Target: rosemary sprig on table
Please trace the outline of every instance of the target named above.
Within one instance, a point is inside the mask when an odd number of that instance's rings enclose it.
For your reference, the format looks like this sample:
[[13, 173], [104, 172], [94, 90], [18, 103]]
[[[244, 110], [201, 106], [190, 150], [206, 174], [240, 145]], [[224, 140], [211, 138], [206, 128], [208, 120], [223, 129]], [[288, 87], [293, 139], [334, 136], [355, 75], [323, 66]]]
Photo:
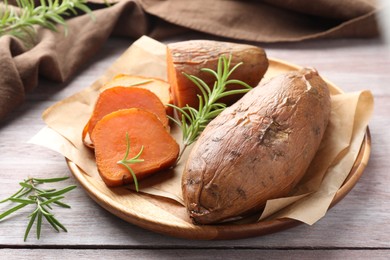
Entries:
[[60, 201], [64, 198], [64, 194], [76, 188], [75, 184], [59, 190], [53, 189], [42, 189], [37, 187], [41, 184], [59, 182], [68, 179], [68, 177], [62, 177], [60, 178], [51, 178], [47, 179], [29, 178], [19, 183], [21, 187], [16, 193], [0, 202], [1, 204], [8, 201], [19, 204], [0, 214], [0, 221], [9, 215], [23, 208], [28, 205], [34, 205], [35, 207], [34, 211], [29, 216], [30, 221], [27, 226], [24, 237], [25, 242], [34, 223], [36, 223], [36, 231], [37, 237], [39, 240], [41, 233], [42, 221], [44, 217], [50, 225], [58, 232], [62, 229], [63, 231], [67, 232], [67, 230], [54, 216], [50, 211], [52, 210], [52, 205], [56, 205], [65, 208], [70, 208], [70, 206]]
[[8, 0], [4, 0], [4, 4], [0, 5], [0, 36], [5, 35], [12, 35], [24, 41], [29, 41], [30, 42], [34, 40], [36, 33], [35, 25], [39, 25], [53, 31], [57, 31], [56, 23], [64, 26], [65, 33], [67, 33], [67, 29], [66, 22], [63, 16], [77, 15], [77, 9], [92, 15], [90, 8], [86, 4], [87, 0], [40, 0], [40, 5], [35, 5], [34, 0], [16, 0], [19, 10], [13, 6], [8, 4]]
[[126, 150], [125, 155], [123, 159], [117, 162], [117, 164], [123, 165], [131, 174], [133, 178], [134, 183], [137, 193], [139, 190], [138, 182], [134, 172], [130, 166], [130, 164], [139, 163], [144, 161], [143, 159], [139, 159], [143, 151], [144, 147], [145, 146], [141, 146], [141, 148], [137, 155], [136, 154], [133, 158], [127, 159], [130, 149], [130, 142], [129, 137], [127, 132], [126, 134]]
[[[209, 122], [222, 112], [226, 108], [226, 104], [217, 101], [223, 97], [241, 93], [246, 93], [253, 88], [241, 80], [229, 79], [231, 75], [243, 62], [239, 63], [230, 69], [231, 61], [231, 54], [230, 57], [220, 56], [218, 61], [217, 72], [207, 68], [200, 69], [204, 72], [212, 74], [216, 80], [213, 87], [211, 88], [201, 79], [193, 75], [183, 74], [189, 79], [200, 89], [202, 95], [198, 95], [199, 102], [199, 106], [198, 110], [187, 105], [184, 107], [180, 107], [173, 105], [169, 105], [181, 114], [181, 121], [171, 117], [168, 117], [177, 124], [181, 128], [183, 141], [183, 146], [177, 161], [179, 161], [186, 148], [197, 140], [200, 134], [205, 128]], [[227, 90], [226, 86], [230, 84], [239, 84], [245, 88], [232, 90]]]

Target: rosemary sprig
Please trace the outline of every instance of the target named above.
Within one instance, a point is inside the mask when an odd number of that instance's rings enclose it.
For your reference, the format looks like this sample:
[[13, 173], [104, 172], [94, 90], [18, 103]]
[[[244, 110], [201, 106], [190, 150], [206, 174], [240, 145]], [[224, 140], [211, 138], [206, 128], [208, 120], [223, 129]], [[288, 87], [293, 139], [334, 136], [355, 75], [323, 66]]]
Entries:
[[[237, 64], [230, 70], [231, 58], [231, 54], [228, 59], [224, 56], [220, 56], [218, 61], [217, 72], [207, 68], [200, 69], [201, 71], [212, 74], [216, 80], [212, 89], [201, 79], [193, 75], [183, 74], [189, 79], [200, 89], [202, 95], [198, 95], [199, 102], [199, 106], [198, 110], [187, 105], [181, 108], [174, 105], [169, 105], [179, 112], [181, 115], [181, 121], [171, 117], [168, 117], [177, 124], [182, 129], [183, 146], [177, 161], [179, 161], [186, 148], [197, 140], [200, 134], [205, 128], [209, 122], [222, 112], [226, 108], [226, 104], [217, 101], [223, 97], [241, 93], [246, 93], [253, 88], [241, 80], [229, 79], [229, 78], [234, 71], [242, 64], [242, 62]], [[238, 84], [244, 87], [243, 89], [227, 90], [226, 86], [230, 84]]]
[[59, 182], [68, 179], [68, 177], [63, 177], [59, 178], [51, 178], [47, 179], [33, 178], [29, 178], [19, 183], [21, 187], [16, 193], [0, 202], [3, 203], [9, 201], [19, 204], [0, 214], [0, 221], [9, 215], [28, 205], [35, 205], [35, 209], [29, 216], [30, 221], [28, 223], [24, 237], [25, 242], [35, 221], [36, 223], [36, 229], [37, 239], [40, 239], [42, 223], [42, 219], [45, 218], [50, 225], [58, 232], [62, 229], [63, 231], [67, 232], [67, 230], [54, 216], [51, 212], [53, 204], [65, 208], [70, 208], [70, 206], [60, 201], [64, 198], [64, 194], [76, 188], [75, 184], [59, 190], [53, 189], [42, 189], [37, 187], [41, 184]]
[[127, 159], [130, 149], [130, 142], [129, 137], [127, 132], [126, 134], [126, 150], [125, 155], [123, 159], [117, 162], [117, 164], [123, 165], [131, 174], [133, 178], [134, 183], [137, 193], [139, 190], [138, 182], [134, 172], [130, 166], [130, 164], [139, 163], [144, 161], [144, 159], [139, 159], [143, 151], [144, 147], [145, 146], [141, 146], [141, 148], [137, 155], [136, 154], [133, 158]]
[[147, 84], [153, 81], [154, 80], [149, 79], [151, 80], [145, 80], [133, 83], [128, 86], [129, 87], [138, 86], [142, 85]]
[[13, 6], [8, 4], [8, 0], [5, 0], [0, 9], [0, 36], [5, 35], [12, 35], [24, 41], [31, 41], [35, 38], [36, 32], [34, 25], [39, 25], [53, 31], [57, 31], [57, 24], [64, 26], [65, 35], [67, 32], [66, 20], [63, 17], [77, 14], [77, 10], [80, 10], [91, 15], [93, 17], [90, 9], [86, 4], [87, 0], [40, 0], [40, 4], [36, 6], [34, 0], [16, 0], [19, 10]]

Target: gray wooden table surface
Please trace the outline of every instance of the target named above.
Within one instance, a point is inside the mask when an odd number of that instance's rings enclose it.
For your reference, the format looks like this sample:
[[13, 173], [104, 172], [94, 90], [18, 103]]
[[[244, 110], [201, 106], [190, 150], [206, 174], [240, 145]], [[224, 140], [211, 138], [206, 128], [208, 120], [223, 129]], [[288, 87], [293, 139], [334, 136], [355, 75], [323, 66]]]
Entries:
[[[82, 259], [103, 258], [127, 259], [131, 257], [138, 259], [229, 259], [233, 258], [296, 259], [390, 259], [390, 80], [390, 50], [378, 39], [363, 40], [341, 39], [298, 43], [272, 44], [261, 45], [266, 49], [268, 56], [288, 61], [299, 65], [315, 67], [325, 77], [346, 91], [372, 90], [375, 100], [375, 110], [369, 125], [372, 137], [372, 148], [369, 163], [363, 175], [353, 190], [322, 219], [312, 226], [303, 225], [271, 235], [246, 239], [226, 241], [193, 241], [175, 238], [151, 232], [128, 223], [114, 216], [96, 204], [81, 187], [68, 194], [67, 202], [72, 205], [72, 209], [56, 209], [55, 214], [68, 229], [68, 233], [55, 233], [45, 224], [43, 228], [41, 240], [36, 240], [34, 230], [27, 241], [23, 243], [23, 235], [27, 225], [26, 210], [0, 222], [0, 259], [25, 259], [29, 257], [39, 257], [43, 259]], [[25, 104], [11, 115], [7, 121], [0, 124], [0, 199], [11, 195], [18, 187], [18, 182], [28, 176], [40, 177], [71, 176], [64, 184], [77, 184], [61, 155], [42, 147], [27, 143], [44, 125], [40, 115], [45, 109], [56, 102], [77, 92], [90, 85], [132, 42], [128, 39], [110, 39], [101, 51], [73, 78], [68, 82], [61, 84], [41, 79], [38, 88], [28, 95]], [[0, 204], [0, 213], [9, 206]]]

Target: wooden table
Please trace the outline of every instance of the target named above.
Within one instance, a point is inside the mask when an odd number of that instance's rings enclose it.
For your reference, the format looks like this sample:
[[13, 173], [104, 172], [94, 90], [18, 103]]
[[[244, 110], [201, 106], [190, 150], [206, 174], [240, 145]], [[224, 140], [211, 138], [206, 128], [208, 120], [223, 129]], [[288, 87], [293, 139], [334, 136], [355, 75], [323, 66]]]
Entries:
[[[59, 209], [55, 211], [56, 215], [68, 229], [68, 233], [55, 233], [48, 225], [44, 225], [41, 239], [36, 241], [34, 229], [26, 242], [22, 242], [27, 223], [26, 214], [19, 213], [0, 223], [0, 259], [6, 259], [34, 257], [85, 259], [98, 258], [127, 259], [132, 256], [138, 259], [152, 258], [165, 259], [203, 259], [246, 258], [322, 258], [326, 259], [341, 258], [390, 259], [390, 62], [390, 50], [378, 39], [360, 40], [342, 39], [299, 43], [269, 44], [261, 45], [266, 49], [268, 56], [285, 60], [303, 66], [311, 66], [317, 68], [322, 75], [346, 91], [371, 90], [375, 98], [375, 111], [369, 125], [372, 137], [372, 147], [370, 161], [362, 177], [353, 190], [322, 219], [312, 226], [303, 225], [278, 233], [260, 237], [229, 241], [190, 241], [153, 233], [123, 221], [103, 209], [92, 200], [81, 187], [68, 194], [67, 202], [72, 205], [72, 209]], [[27, 143], [44, 125], [40, 114], [52, 104], [88, 86], [132, 43], [129, 39], [109, 39], [99, 54], [91, 61], [69, 82], [59, 84], [42, 79], [37, 89], [28, 95], [25, 104], [11, 115], [10, 119], [0, 125], [0, 198], [9, 197], [18, 187], [18, 181], [30, 176], [47, 178], [53, 176], [71, 176], [64, 184], [77, 184], [76, 180], [72, 177], [63, 157], [56, 153], [45, 148]], [[0, 213], [9, 206], [0, 204]]]

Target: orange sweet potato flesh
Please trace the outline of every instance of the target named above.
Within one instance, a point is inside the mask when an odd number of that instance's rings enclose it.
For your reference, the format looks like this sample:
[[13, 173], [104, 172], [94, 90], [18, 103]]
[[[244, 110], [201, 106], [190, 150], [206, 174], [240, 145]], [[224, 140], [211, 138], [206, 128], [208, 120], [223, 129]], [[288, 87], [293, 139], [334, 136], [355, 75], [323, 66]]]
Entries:
[[[196, 76], [203, 80], [211, 87], [214, 85], [215, 77], [205, 72], [200, 71], [201, 68], [209, 68], [216, 71], [219, 57], [223, 55], [228, 58], [232, 54], [231, 68], [240, 62], [244, 62], [236, 71], [232, 73], [230, 79], [237, 79], [242, 81], [253, 87], [257, 86], [260, 81], [263, 77], [268, 67], [268, 61], [265, 51], [258, 47], [250, 45], [225, 42], [205, 40], [192, 40], [168, 44], [167, 51], [167, 65], [168, 81], [171, 86], [172, 95], [175, 105], [182, 107], [187, 104], [192, 107], [197, 108], [199, 104], [197, 94], [201, 93], [196, 85], [189, 80], [183, 73]], [[220, 100], [228, 105], [230, 105], [237, 101], [243, 95], [239, 94], [226, 97]], [[229, 89], [235, 89], [242, 88], [242, 86], [233, 84], [226, 87]]]
[[96, 125], [92, 135], [94, 141], [96, 162], [100, 175], [107, 186], [118, 186], [133, 182], [132, 174], [122, 165], [116, 163], [125, 156], [127, 144], [126, 141], [126, 133], [128, 134], [130, 142], [130, 150], [128, 158], [133, 158], [140, 150], [143, 145], [144, 148], [140, 158], [145, 160], [143, 162], [130, 164], [130, 166], [139, 180], [151, 174], [170, 167], [175, 163], [179, 153], [179, 146], [162, 124], [160, 120], [152, 113], [142, 109], [136, 108], [115, 111], [103, 117]]
[[148, 90], [154, 93], [161, 101], [164, 105], [166, 109], [168, 115], [172, 115], [172, 108], [166, 105], [168, 104], [172, 104], [172, 98], [170, 89], [170, 85], [165, 81], [155, 78], [149, 78], [140, 76], [124, 74], [118, 74], [111, 80], [104, 85], [103, 89], [119, 86], [128, 87], [133, 86], [139, 88], [143, 88]]
[[[105, 90], [100, 94], [95, 106], [93, 113], [83, 132], [83, 141], [87, 133], [88, 133], [91, 138], [92, 143], [93, 142], [92, 133], [95, 127], [96, 123], [109, 113], [122, 109], [133, 108], [141, 108], [149, 111], [157, 115], [165, 128], [169, 129], [169, 122], [166, 113], [165, 107], [156, 95], [147, 89], [135, 87], [113, 87]], [[84, 143], [93, 148], [93, 144], [89, 144], [86, 140]]]

